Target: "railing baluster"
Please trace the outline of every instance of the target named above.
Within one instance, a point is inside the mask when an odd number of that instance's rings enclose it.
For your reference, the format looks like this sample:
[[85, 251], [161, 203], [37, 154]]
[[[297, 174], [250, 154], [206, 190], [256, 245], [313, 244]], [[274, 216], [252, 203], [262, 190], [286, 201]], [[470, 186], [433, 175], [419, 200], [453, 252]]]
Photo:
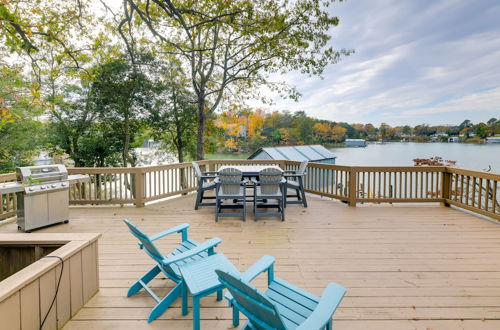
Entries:
[[490, 180], [487, 179], [486, 182], [486, 186], [485, 191], [486, 189], [485, 197], [485, 201], [484, 210], [487, 211], [488, 211], [490, 200], [489, 196], [490, 192]]
[[482, 202], [483, 186], [483, 179], [481, 178], [479, 178], [479, 182], [478, 197], [478, 208], [481, 209]]
[[474, 207], [476, 202], [475, 198], [476, 192], [476, 179], [477, 178], [473, 177], [472, 182], [473, 189], [472, 190], [472, 206]]
[[497, 183], [496, 179], [493, 183], [493, 188], [492, 205], [492, 213], [494, 214], [496, 213], [496, 209], [497, 191]]
[[463, 203], [464, 197], [464, 175], [460, 175], [460, 203]]

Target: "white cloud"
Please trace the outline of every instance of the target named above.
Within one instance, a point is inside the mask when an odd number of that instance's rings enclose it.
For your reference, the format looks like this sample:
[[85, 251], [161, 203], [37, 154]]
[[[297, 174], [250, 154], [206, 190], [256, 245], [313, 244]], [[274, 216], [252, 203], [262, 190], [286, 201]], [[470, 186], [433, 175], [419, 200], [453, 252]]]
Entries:
[[500, 87], [494, 89], [482, 92], [472, 93], [459, 98], [453, 99], [434, 106], [420, 108], [413, 110], [407, 110], [402, 112], [403, 115], [420, 115], [441, 113], [448, 112], [476, 111], [487, 110], [498, 110], [500, 114]]
[[[466, 0], [453, 0], [434, 2], [418, 2], [410, 0], [389, 0], [379, 1], [360, 0], [334, 4], [342, 24], [332, 32], [335, 48], [355, 48], [357, 53], [326, 69], [324, 80], [297, 75], [285, 76], [286, 80], [297, 86], [304, 96], [298, 103], [287, 101], [277, 101], [277, 109], [304, 110], [312, 116], [338, 121], [379, 123], [392, 118], [391, 124], [418, 123], [423, 119], [432, 124], [454, 123], [466, 116], [473, 121], [483, 121], [500, 107], [498, 95], [500, 86], [500, 21], [497, 16], [500, 12], [500, 2], [493, 0], [479, 0], [472, 3]], [[455, 113], [457, 118], [449, 117]]]

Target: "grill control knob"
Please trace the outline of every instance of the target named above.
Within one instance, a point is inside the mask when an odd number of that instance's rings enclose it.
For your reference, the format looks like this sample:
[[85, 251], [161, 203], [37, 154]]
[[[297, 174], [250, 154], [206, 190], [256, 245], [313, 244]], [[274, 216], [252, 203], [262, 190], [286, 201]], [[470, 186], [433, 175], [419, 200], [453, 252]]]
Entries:
[[46, 187], [47, 186], [43, 185], [41, 187], [42, 190], [46, 189]]
[[34, 188], [31, 187], [27, 190], [31, 191], [34, 191]]
[[68, 183], [63, 182], [62, 181], [61, 186], [65, 187], [67, 184]]
[[51, 186], [52, 188], [56, 188], [57, 185], [56, 184], [52, 184]]

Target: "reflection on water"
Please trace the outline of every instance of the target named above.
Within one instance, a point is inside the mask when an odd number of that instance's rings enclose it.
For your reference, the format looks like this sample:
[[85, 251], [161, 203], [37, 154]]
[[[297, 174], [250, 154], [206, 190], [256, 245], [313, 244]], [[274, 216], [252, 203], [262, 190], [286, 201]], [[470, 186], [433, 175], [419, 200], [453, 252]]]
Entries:
[[341, 165], [374, 166], [413, 166], [413, 158], [428, 158], [436, 156], [442, 157], [443, 159], [457, 161], [457, 167], [475, 170], [487, 170], [491, 165], [491, 172], [496, 173], [500, 173], [500, 144], [474, 144], [452, 143], [409, 143], [393, 142], [395, 143], [373, 144], [368, 144], [366, 148], [334, 148], [330, 149], [337, 157], [336, 164]]

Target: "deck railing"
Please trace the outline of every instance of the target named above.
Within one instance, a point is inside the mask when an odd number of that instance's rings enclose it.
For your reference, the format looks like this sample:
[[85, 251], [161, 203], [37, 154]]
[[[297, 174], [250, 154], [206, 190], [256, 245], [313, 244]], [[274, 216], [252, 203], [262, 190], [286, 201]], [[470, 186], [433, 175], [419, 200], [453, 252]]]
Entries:
[[[441, 166], [431, 167], [374, 167], [346, 166], [315, 163], [309, 163], [304, 183], [306, 191], [310, 193], [339, 200], [354, 206], [358, 203], [440, 202], [445, 205], [452, 205], [496, 219], [500, 221], [500, 206], [498, 201], [500, 197], [500, 175]], [[148, 202], [191, 192], [198, 188], [191, 163], [176, 164], [133, 168], [68, 168], [69, 174], [85, 174], [90, 176], [89, 182], [72, 184], [70, 188], [70, 205], [92, 204], [133, 204], [143, 206]], [[199, 161], [202, 170], [215, 171], [224, 165], [260, 164], [277, 165], [286, 170], [297, 170], [300, 163], [292, 161], [211, 160]], [[0, 219], [15, 215], [15, 194], [0, 195]], [[15, 174], [0, 175], [0, 182], [15, 181]]]
[[[17, 205], [16, 196], [13, 192], [8, 194], [0, 194], [0, 220], [15, 216], [16, 214], [16, 203]], [[10, 173], [6, 174], [0, 174], [0, 183], [15, 181], [16, 177], [15, 173]]]
[[447, 168], [448, 180], [448, 189], [446, 202], [452, 205], [466, 209], [470, 211], [482, 214], [500, 220], [500, 207], [499, 203], [500, 195], [499, 188], [500, 190], [500, 175], [483, 172], [479, 172], [455, 168]]

